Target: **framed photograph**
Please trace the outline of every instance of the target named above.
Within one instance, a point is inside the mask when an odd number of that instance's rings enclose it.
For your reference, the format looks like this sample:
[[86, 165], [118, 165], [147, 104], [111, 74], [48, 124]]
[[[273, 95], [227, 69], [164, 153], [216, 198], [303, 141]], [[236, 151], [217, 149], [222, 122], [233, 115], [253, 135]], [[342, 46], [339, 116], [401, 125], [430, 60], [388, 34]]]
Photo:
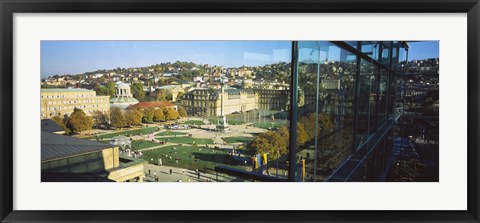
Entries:
[[157, 222], [266, 222], [275, 221], [298, 222], [367, 222], [380, 220], [406, 222], [479, 222], [478, 86], [479, 0], [455, 1], [321, 1], [175, 1], [38, 1], [1, 1], [2, 20], [1, 31], [2, 102], [1, 197], [1, 222], [136, 222], [140, 221]]

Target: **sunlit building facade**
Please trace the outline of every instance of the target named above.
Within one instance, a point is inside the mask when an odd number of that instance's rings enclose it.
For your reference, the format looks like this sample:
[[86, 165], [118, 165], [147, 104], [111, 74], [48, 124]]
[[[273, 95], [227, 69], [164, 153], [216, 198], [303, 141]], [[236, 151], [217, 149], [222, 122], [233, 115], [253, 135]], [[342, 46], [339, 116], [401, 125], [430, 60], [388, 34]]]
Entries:
[[104, 113], [108, 113], [110, 111], [109, 96], [96, 96], [96, 92], [91, 90], [86, 89], [72, 88], [67, 89], [59, 88], [52, 89], [46, 88], [48, 89], [41, 89], [41, 95], [40, 93], [41, 101], [41, 119], [47, 119], [57, 115], [63, 116], [64, 115], [69, 115], [73, 112], [74, 108], [78, 108], [83, 110], [89, 116], [93, 114], [97, 111], [100, 111]]
[[[221, 91], [218, 89], [195, 89], [182, 96], [181, 104], [186, 110], [188, 114], [195, 116], [220, 116], [221, 112]], [[259, 108], [258, 105], [259, 98], [258, 94], [251, 89], [224, 89], [224, 114], [226, 115], [239, 112], [245, 112]]]

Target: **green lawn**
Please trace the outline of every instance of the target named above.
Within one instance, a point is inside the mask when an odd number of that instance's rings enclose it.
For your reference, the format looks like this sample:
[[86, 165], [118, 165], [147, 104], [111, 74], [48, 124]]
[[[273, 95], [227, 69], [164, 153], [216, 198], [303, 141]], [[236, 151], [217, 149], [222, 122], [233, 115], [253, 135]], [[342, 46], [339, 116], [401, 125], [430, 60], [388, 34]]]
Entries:
[[238, 120], [228, 120], [227, 118], [227, 123], [230, 125], [241, 125], [245, 123], [245, 122]]
[[151, 147], [160, 146], [161, 144], [150, 141], [145, 141], [135, 140], [131, 142], [132, 150], [138, 150]]
[[197, 145], [213, 144], [213, 140], [211, 139], [198, 138], [182, 137], [168, 137], [164, 138], [160, 137], [159, 138], [155, 138], [162, 141], [166, 141], [172, 143], [193, 144], [194, 141]]
[[[207, 148], [198, 146], [199, 147], [185, 146], [169, 146], [147, 151], [144, 151], [143, 159], [150, 163], [158, 164], [158, 158], [162, 158], [162, 165], [183, 168], [194, 170], [197, 169], [204, 170], [205, 167], [211, 169], [212, 169], [217, 165], [225, 165], [232, 166], [241, 165], [241, 163], [233, 158], [226, 152], [224, 150]], [[176, 163], [176, 159], [179, 159], [178, 164]]]
[[187, 135], [187, 133], [183, 132], [167, 131], [163, 131], [165, 132], [161, 132], [155, 135], [156, 136], [170, 136], [183, 135]]
[[276, 127], [280, 127], [288, 125], [285, 123], [287, 122], [273, 122], [273, 125], [272, 124], [272, 122], [268, 122], [262, 123], [264, 122], [257, 122], [259, 123], [254, 123], [253, 126], [259, 128], [267, 129], [272, 127], [273, 126], [274, 128]]
[[223, 140], [230, 144], [231, 143], [247, 143], [253, 140], [253, 138], [251, 137], [225, 137], [227, 138], [223, 138]]
[[181, 124], [196, 125], [204, 125], [205, 123], [203, 121], [199, 120], [189, 120], [184, 122]]
[[106, 134], [100, 135], [97, 135], [85, 138], [86, 139], [92, 139], [100, 137], [101, 138], [111, 138], [116, 136], [123, 135], [127, 136], [131, 135], [148, 134], [157, 131], [157, 127], [151, 127], [147, 128], [136, 129], [132, 130], [122, 131]]

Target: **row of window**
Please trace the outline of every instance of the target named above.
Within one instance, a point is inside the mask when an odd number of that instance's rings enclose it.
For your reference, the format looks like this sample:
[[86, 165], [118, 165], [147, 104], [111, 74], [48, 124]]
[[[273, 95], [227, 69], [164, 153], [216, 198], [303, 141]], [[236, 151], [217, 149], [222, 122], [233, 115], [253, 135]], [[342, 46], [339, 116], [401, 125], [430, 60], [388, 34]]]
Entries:
[[41, 98], [68, 98], [85, 97], [95, 97], [95, 94], [91, 94], [83, 95], [84, 94], [78, 95], [80, 94], [75, 95], [71, 95], [67, 94], [65, 95], [61, 94], [63, 95], [41, 95]]
[[76, 101], [78, 100], [70, 101], [48, 101], [47, 104], [49, 105], [54, 104], [52, 105], [61, 104], [68, 104], [85, 103], [107, 103], [110, 101], [106, 100], [99, 99], [95, 100], [82, 100]]
[[[56, 115], [69, 115], [73, 112], [51, 112], [50, 114], [49, 112], [49, 117], [52, 117]], [[99, 111], [104, 112], [104, 113], [108, 111], [109, 110], [103, 109], [99, 109], [97, 110], [93, 110], [89, 112]], [[42, 118], [46, 118], [47, 114], [43, 112], [42, 112], [41, 116]]]
[[[107, 104], [102, 104], [100, 105], [96, 104], [98, 105], [88, 105], [72, 106], [63, 106], [63, 109], [60, 105], [60, 107], [48, 107], [47, 110], [60, 110], [65, 109], [63, 110], [70, 109], [79, 108], [83, 109], [88, 108], [94, 108], [105, 107], [109, 107], [109, 105]], [[41, 110], [44, 111], [45, 111], [45, 108], [42, 107]]]

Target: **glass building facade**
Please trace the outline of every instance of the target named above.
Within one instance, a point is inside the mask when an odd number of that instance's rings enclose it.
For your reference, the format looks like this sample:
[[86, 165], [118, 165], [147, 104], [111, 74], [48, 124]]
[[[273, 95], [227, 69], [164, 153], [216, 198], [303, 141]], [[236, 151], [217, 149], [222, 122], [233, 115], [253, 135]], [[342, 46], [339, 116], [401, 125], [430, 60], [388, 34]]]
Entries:
[[290, 105], [288, 111], [287, 122], [289, 133], [289, 141], [288, 152], [273, 157], [269, 156], [267, 167], [255, 168], [250, 172], [217, 165], [216, 171], [258, 181], [330, 182], [335, 181], [347, 182], [378, 181], [386, 181], [390, 170], [395, 163], [394, 152], [399, 140], [403, 144], [401, 116], [405, 111], [405, 76], [408, 71], [408, 43], [401, 41], [292, 41], [292, 55], [289, 100]]

